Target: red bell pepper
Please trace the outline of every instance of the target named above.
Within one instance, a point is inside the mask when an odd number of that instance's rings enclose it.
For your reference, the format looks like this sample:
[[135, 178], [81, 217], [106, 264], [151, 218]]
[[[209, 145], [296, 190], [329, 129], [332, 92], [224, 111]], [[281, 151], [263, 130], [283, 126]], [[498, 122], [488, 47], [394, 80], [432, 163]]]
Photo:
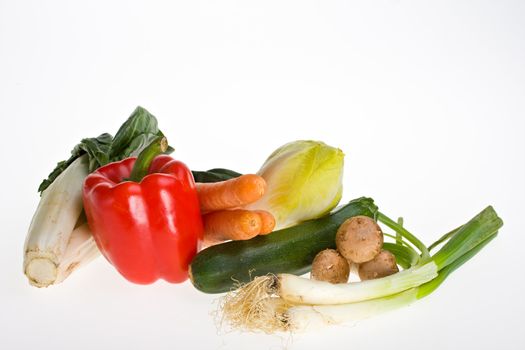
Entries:
[[178, 283], [187, 279], [189, 264], [197, 252], [203, 236], [203, 228], [196, 189], [192, 173], [183, 163], [165, 155], [158, 155], [168, 146], [165, 140], [158, 139], [144, 150], [137, 159], [130, 158], [103, 166], [88, 176], [84, 183], [83, 194], [84, 206], [88, 221], [98, 247], [102, 253], [127, 280], [140, 284], [149, 284], [160, 278], [173, 283]]

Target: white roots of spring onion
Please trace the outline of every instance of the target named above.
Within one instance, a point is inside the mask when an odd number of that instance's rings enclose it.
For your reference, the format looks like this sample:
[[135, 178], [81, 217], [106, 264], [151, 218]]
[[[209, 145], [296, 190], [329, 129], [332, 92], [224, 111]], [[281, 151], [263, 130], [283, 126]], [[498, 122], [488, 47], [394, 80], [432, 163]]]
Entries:
[[410, 304], [418, 299], [417, 288], [411, 288], [403, 292], [375, 299], [352, 303], [332, 305], [304, 305], [290, 302], [279, 296], [278, 277], [273, 275], [269, 275], [256, 278], [251, 282], [224, 296], [219, 306], [222, 312], [222, 318], [221, 323], [225, 321], [234, 329], [249, 331], [261, 331], [268, 334], [287, 331], [298, 332], [317, 329], [323, 326], [348, 322], [355, 322]]
[[276, 276], [271, 275], [256, 277], [254, 280], [225, 295], [221, 300], [219, 305], [219, 309], [222, 313], [221, 325], [225, 321], [234, 329], [253, 331], [262, 331], [269, 334], [278, 331], [284, 331], [288, 330], [288, 321], [287, 311], [293, 305], [289, 304], [277, 295], [277, 291]]
[[272, 275], [257, 277], [252, 281], [229, 293], [223, 299], [220, 306], [224, 318], [233, 328], [252, 331], [257, 330], [269, 333], [277, 331], [300, 331], [323, 324], [332, 324], [363, 319], [376, 313], [388, 310], [408, 303], [416, 299], [416, 292], [405, 292], [433, 279], [437, 276], [437, 267], [432, 261], [422, 266], [411, 268], [397, 274], [375, 280], [343, 284], [333, 284], [326, 282], [312, 280], [288, 274]]

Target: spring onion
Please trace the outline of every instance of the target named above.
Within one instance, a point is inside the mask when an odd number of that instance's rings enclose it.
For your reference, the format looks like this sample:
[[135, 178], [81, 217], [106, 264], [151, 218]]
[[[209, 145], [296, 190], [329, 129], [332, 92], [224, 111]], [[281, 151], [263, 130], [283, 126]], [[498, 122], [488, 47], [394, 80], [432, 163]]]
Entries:
[[[473, 256], [495, 237], [503, 223], [493, 208], [489, 206], [460, 228], [447, 236], [447, 240], [443, 247], [431, 257], [419, 259], [418, 263], [403, 271], [390, 276], [374, 280], [344, 284], [332, 284], [289, 275], [267, 276], [258, 277], [253, 281], [226, 295], [222, 305], [225, 318], [236, 328], [252, 330], [261, 330], [269, 333], [280, 330], [299, 330], [307, 328], [312, 325], [337, 323], [365, 318], [373, 314], [406, 305], [431, 293], [440, 285], [449, 274]], [[400, 225], [392, 221], [391, 227], [398, 230], [403, 239], [408, 231], [399, 229]], [[415, 236], [408, 234], [412, 243], [423, 248]], [[429, 249], [425, 247], [420, 250], [422, 258], [429, 254]], [[401, 249], [406, 263], [406, 249]]]

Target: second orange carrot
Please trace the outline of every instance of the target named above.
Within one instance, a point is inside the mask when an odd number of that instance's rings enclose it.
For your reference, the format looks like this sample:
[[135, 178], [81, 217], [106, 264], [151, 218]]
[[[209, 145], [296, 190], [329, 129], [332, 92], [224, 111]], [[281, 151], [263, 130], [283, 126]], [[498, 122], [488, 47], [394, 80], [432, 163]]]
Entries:
[[270, 212], [262, 210], [256, 210], [258, 211], [254, 211], [261, 217], [261, 230], [259, 234], [264, 235], [271, 233], [275, 227], [276, 222], [274, 217]]
[[238, 209], [234, 210], [228, 210], [216, 211], [203, 215], [204, 231], [204, 238], [206, 243], [215, 243], [227, 240], [247, 240], [257, 235], [261, 232], [262, 220], [260, 215], [253, 211]]

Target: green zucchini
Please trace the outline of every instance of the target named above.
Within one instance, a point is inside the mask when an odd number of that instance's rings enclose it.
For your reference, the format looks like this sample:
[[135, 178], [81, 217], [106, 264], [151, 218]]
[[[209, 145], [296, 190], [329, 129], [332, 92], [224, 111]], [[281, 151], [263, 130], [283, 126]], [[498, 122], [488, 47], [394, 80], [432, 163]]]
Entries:
[[335, 248], [335, 236], [338, 228], [348, 218], [359, 215], [364, 215], [375, 218], [378, 209], [371, 198], [362, 197], [351, 201], [334, 212], [324, 217], [304, 222], [299, 225], [276, 231], [269, 235], [258, 236], [249, 240], [228, 242], [206, 248], [196, 255], [190, 266], [190, 278], [194, 286], [199, 290], [206, 293], [217, 293], [231, 291], [238, 282], [245, 283], [251, 281], [254, 277], [269, 274], [287, 273], [302, 275], [310, 270], [311, 263], [317, 253], [326, 248]]

